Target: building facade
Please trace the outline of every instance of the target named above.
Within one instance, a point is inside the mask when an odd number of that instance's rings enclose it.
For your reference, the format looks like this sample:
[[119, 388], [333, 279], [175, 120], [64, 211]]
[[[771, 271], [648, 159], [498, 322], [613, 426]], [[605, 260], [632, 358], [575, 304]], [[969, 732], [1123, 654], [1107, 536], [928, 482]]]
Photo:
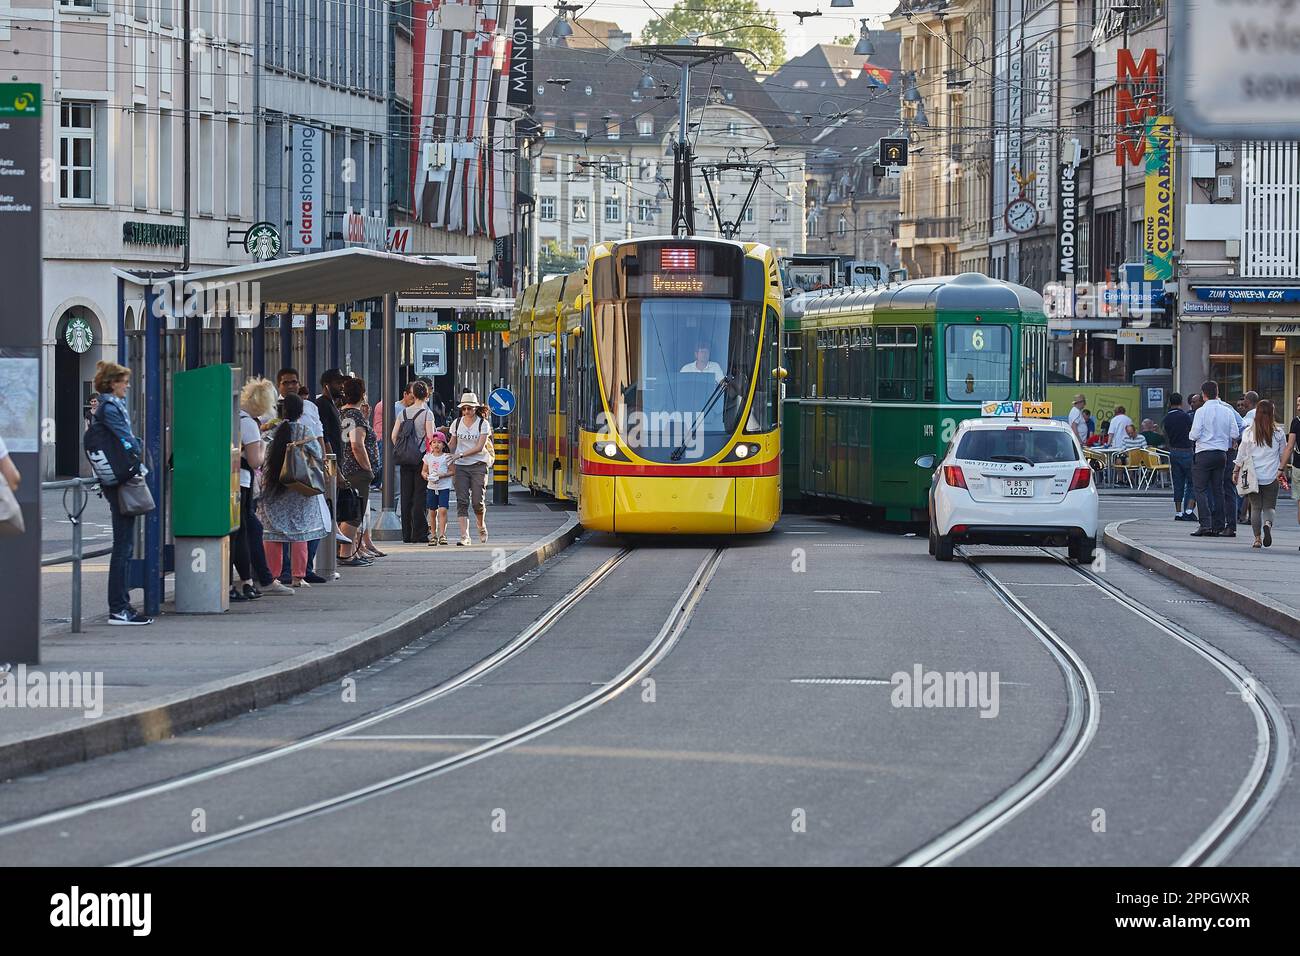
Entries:
[[[576, 21], [574, 38], [558, 39], [544, 30], [537, 51], [534, 116], [542, 135], [530, 159], [536, 244], [540, 274], [576, 267], [596, 242], [665, 234], [671, 228], [672, 144], [678, 134], [677, 72], [666, 65], [645, 63], [639, 55], [627, 52], [628, 36], [612, 24]], [[739, 239], [767, 243], [781, 255], [803, 251], [805, 230], [803, 215], [804, 150], [780, 135], [785, 115], [751, 73], [733, 59], [696, 73], [689, 122], [695, 158], [695, 216], [698, 233], [718, 236], [719, 224], [702, 177], [711, 163], [750, 162], [763, 166], [760, 182], [746, 206], [754, 173], [742, 170], [717, 170], [710, 180], [721, 221], [735, 223]]]
[[[113, 269], [168, 273], [187, 265], [193, 271], [245, 262], [243, 252], [227, 245], [228, 232], [249, 227], [255, 207], [253, 98], [255, 6], [248, 0], [218, 0], [195, 7], [188, 50], [184, 41], [178, 0], [136, 0], [124, 4], [100, 0], [47, 0], [22, 6], [7, 4], [0, 16], [0, 52], [7, 76], [43, 86], [42, 153], [51, 159], [43, 184], [44, 391], [41, 416], [54, 422], [55, 452], [43, 458], [46, 477], [79, 472], [82, 413], [91, 392], [95, 362], [118, 355], [118, 288]], [[191, 74], [190, 218], [183, 216], [187, 167], [183, 150], [183, 69], [188, 55]], [[144, 298], [136, 285], [122, 304], [126, 330], [143, 327]]]

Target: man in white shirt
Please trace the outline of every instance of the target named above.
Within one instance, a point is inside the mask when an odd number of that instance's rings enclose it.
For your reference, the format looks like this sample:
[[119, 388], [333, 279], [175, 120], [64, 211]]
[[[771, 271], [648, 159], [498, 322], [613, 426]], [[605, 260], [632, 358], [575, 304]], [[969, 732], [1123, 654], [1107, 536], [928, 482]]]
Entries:
[[719, 364], [710, 360], [710, 349], [707, 343], [700, 343], [695, 350], [695, 360], [686, 364], [680, 369], [680, 373], [713, 373], [715, 377], [715, 382], [721, 380], [724, 374]]
[[1108, 443], [1112, 445], [1118, 444], [1125, 434], [1128, 426], [1133, 424], [1132, 420], [1126, 413], [1125, 407], [1117, 405], [1108, 430]]
[[1202, 384], [1204, 403], [1196, 410], [1189, 436], [1194, 443], [1193, 482], [1198, 506], [1199, 528], [1191, 535], [1235, 537], [1235, 510], [1229, 522], [1227, 508], [1230, 502], [1225, 501], [1224, 474], [1229, 449], [1241, 434], [1242, 422], [1234, 409], [1218, 398], [1218, 384], [1211, 380]]
[[1083, 413], [1087, 398], [1082, 394], [1078, 394], [1074, 397], [1068, 419], [1068, 424], [1078, 439], [1080, 445], [1085, 445], [1088, 437], [1088, 427], [1087, 420]]

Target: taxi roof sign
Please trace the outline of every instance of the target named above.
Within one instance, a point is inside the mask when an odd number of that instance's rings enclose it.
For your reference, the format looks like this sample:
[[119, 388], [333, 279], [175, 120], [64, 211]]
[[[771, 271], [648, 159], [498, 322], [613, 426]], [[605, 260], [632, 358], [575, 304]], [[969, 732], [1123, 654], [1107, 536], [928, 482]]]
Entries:
[[981, 408], [981, 417], [988, 418], [1008, 417], [1015, 418], [1037, 418], [1050, 419], [1052, 415], [1052, 402], [1003, 401], [984, 402]]

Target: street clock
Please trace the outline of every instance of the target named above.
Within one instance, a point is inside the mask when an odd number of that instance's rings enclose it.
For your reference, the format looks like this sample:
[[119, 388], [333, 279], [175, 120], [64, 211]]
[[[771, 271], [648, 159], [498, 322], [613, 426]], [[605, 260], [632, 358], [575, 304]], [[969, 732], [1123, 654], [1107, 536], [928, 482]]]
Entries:
[[1010, 203], [1005, 212], [1004, 219], [1009, 229], [1018, 234], [1026, 233], [1034, 229], [1039, 223], [1039, 214], [1035, 205], [1025, 197], [1020, 197]]

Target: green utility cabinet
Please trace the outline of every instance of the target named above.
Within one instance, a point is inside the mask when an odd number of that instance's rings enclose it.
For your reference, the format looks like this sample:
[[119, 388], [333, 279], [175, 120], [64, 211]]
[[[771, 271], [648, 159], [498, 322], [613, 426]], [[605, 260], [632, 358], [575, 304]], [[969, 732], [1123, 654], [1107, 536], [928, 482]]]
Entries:
[[212, 365], [173, 374], [172, 431], [171, 430], [173, 467], [172, 500], [172, 534], [178, 538], [222, 538], [234, 532], [240, 524], [239, 441], [239, 394], [243, 378], [241, 369], [230, 365]]

